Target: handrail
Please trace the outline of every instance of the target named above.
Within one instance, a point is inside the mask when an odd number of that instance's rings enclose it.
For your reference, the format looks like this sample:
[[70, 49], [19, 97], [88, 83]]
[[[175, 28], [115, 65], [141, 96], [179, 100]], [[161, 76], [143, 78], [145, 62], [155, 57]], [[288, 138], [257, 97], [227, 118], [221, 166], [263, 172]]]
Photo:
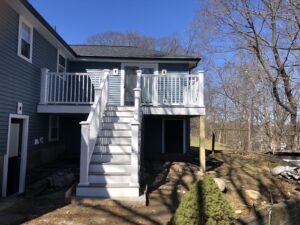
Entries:
[[86, 121], [80, 122], [81, 128], [81, 146], [80, 169], [80, 185], [85, 185], [89, 184], [88, 178], [89, 168], [90, 161], [93, 153], [94, 148], [96, 144], [99, 132], [102, 126], [102, 120], [104, 113], [108, 100], [108, 78], [109, 70], [105, 70], [103, 78], [101, 82], [99, 90], [96, 90], [96, 100], [92, 106], [88, 117]]
[[131, 180], [130, 185], [134, 186], [138, 186], [139, 185], [140, 155], [140, 149], [141, 151], [140, 144], [141, 120], [142, 119], [141, 112], [141, 80], [142, 72], [141, 70], [137, 70], [137, 84], [135, 89], [134, 90], [134, 98], [135, 96], [134, 105], [134, 114], [132, 124], [131, 122], [132, 131], [131, 146], [132, 144], [131, 161]]

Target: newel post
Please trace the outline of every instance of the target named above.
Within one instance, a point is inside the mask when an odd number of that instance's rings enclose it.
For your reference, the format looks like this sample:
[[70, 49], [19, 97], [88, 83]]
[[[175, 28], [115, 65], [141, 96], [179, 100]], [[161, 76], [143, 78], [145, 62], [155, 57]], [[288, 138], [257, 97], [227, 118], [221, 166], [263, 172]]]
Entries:
[[198, 86], [199, 84], [199, 105], [200, 107], [204, 107], [204, 71], [198, 71], [199, 81]]
[[80, 169], [80, 180], [79, 185], [88, 185], [89, 183], [88, 179], [89, 167], [89, 150], [90, 152], [89, 145], [89, 125], [87, 124], [81, 123], [81, 142]]
[[48, 78], [49, 69], [45, 68], [42, 68], [41, 71], [41, 79], [40, 96], [40, 104], [47, 104], [48, 98], [49, 79]]
[[139, 150], [140, 150], [139, 146], [140, 126], [140, 112], [141, 92], [141, 77], [142, 71], [138, 69], [137, 74], [137, 84], [135, 89], [134, 90], [135, 101], [134, 106], [134, 118], [131, 124], [132, 128], [132, 134], [131, 141], [132, 145], [131, 160], [131, 180], [130, 185], [134, 186], [138, 186], [139, 184]]

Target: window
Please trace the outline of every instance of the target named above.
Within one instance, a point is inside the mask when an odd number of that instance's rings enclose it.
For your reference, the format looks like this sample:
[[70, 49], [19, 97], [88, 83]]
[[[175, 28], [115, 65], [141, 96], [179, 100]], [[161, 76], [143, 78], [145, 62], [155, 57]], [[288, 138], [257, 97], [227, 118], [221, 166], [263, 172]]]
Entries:
[[29, 24], [24, 21], [24, 19], [20, 18], [19, 27], [18, 54], [20, 57], [28, 61], [28, 62], [32, 62], [32, 49], [33, 33], [33, 29]]
[[59, 139], [59, 117], [54, 115], [51, 115], [49, 118], [49, 141], [58, 141]]
[[60, 72], [66, 72], [66, 58], [62, 55], [59, 53], [58, 52], [58, 56], [57, 71]]

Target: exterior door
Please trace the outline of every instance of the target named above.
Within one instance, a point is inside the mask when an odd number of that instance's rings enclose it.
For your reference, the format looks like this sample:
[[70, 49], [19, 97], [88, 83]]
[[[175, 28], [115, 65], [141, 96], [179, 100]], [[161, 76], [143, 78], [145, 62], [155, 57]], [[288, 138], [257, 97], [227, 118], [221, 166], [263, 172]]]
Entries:
[[125, 72], [125, 88], [124, 86], [125, 92], [125, 105], [128, 106], [133, 106], [134, 104], [134, 93], [133, 89], [136, 88], [137, 80], [137, 75], [136, 70], [140, 69], [138, 68], [140, 67], [131, 66], [127, 66], [124, 68]]
[[21, 119], [12, 119], [11, 122], [9, 140], [9, 151], [8, 166], [7, 187], [7, 195], [10, 195], [15, 194], [19, 192], [20, 178], [21, 160], [22, 140], [23, 120]]
[[[155, 70], [157, 70], [157, 65], [155, 65], [151, 64], [151, 65], [129, 65], [124, 67], [125, 78], [124, 81], [124, 104], [127, 106], [133, 106], [134, 104], [134, 93], [133, 89], [136, 88], [137, 80], [137, 75], [136, 71], [138, 70], [142, 70], [142, 74], [155, 74]], [[152, 93], [153, 77], [151, 77], [150, 80], [146, 82], [144, 86], [143, 87], [143, 82], [141, 86], [142, 90], [142, 97], [147, 103], [152, 101], [151, 96], [152, 98]], [[147, 89], [146, 91], [146, 87], [147, 85]]]
[[182, 120], [175, 120], [169, 119], [171, 120], [164, 120], [164, 152], [167, 153], [183, 153], [184, 151], [184, 121]]

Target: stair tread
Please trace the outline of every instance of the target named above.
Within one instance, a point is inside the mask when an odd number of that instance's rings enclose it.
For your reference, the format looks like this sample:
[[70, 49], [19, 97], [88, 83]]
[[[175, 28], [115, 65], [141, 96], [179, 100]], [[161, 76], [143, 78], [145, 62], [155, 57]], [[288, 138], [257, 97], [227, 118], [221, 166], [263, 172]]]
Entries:
[[100, 187], [111, 188], [120, 188], [124, 187], [125, 188], [132, 187], [134, 188], [138, 187], [137, 185], [133, 186], [129, 186], [131, 185], [128, 183], [117, 183], [109, 184], [95, 183], [91, 183], [88, 185], [78, 185], [78, 187], [97, 187], [102, 188]]
[[131, 144], [106, 144], [96, 143], [96, 145], [97, 147], [102, 146], [131, 146]]
[[133, 136], [104, 136], [98, 135], [98, 138], [130, 138]]
[[131, 163], [127, 161], [123, 161], [122, 163], [122, 161], [116, 162], [102, 162], [92, 161], [91, 160], [90, 165], [98, 165], [102, 164], [107, 165], [131, 165]]
[[114, 153], [108, 152], [93, 152], [93, 155], [98, 155], [96, 156], [101, 155], [131, 155], [131, 152], [118, 152]]
[[106, 176], [130, 176], [131, 174], [132, 173], [124, 172], [89, 172], [89, 175], [98, 175], [103, 176], [101, 175]]

